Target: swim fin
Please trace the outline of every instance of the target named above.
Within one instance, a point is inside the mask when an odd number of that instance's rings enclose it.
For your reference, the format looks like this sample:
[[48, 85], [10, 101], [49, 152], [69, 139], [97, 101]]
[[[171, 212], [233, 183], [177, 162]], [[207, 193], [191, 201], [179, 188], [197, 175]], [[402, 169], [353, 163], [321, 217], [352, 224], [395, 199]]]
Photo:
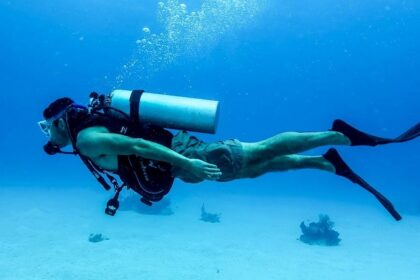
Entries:
[[420, 122], [399, 136], [393, 139], [388, 138], [384, 138], [368, 134], [357, 129], [348, 124], [342, 120], [336, 119], [333, 123], [333, 127], [329, 130], [340, 132], [349, 138], [352, 146], [358, 146], [362, 145], [373, 146], [392, 143], [396, 143], [405, 142], [414, 139], [420, 135]]
[[402, 219], [400, 215], [395, 209], [391, 202], [384, 196], [365, 181], [350, 168], [339, 155], [336, 149], [331, 148], [322, 156], [326, 159], [335, 167], [337, 175], [344, 177], [356, 184], [357, 184], [375, 196], [377, 199], [386, 209], [394, 218], [394, 219], [398, 221]]

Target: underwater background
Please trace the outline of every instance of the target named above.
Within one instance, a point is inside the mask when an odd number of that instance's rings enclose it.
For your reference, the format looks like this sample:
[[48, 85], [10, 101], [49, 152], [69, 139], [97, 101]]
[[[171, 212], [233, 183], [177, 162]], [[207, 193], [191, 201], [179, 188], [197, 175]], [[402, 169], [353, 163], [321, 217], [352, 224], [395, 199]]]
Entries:
[[[33, 244], [61, 238], [35, 231], [38, 223], [22, 226], [29, 220], [42, 222], [47, 217], [48, 232], [58, 232], [58, 220], [64, 225], [64, 234], [79, 240], [80, 252], [60, 253], [78, 261], [92, 244], [86, 241], [90, 233], [103, 232], [111, 239], [94, 245], [110, 244], [114, 237], [108, 226], [116, 226], [126, 234], [142, 228], [165, 253], [164, 244], [171, 238], [182, 240], [188, 230], [175, 231], [160, 241], [159, 228], [153, 233], [150, 224], [158, 225], [136, 212], [129, 222], [120, 216], [129, 215], [122, 211], [115, 218], [105, 217], [102, 206], [112, 194], [106, 193], [76, 157], [59, 155], [52, 157], [45, 154], [42, 147], [47, 140], [40, 132], [36, 122], [42, 119], [42, 111], [54, 99], [67, 96], [82, 104], [87, 104], [89, 92], [108, 93], [114, 89], [142, 89], [152, 92], [219, 100], [221, 108], [217, 134], [191, 133], [204, 140], [213, 141], [234, 138], [247, 142], [258, 141], [283, 131], [321, 131], [329, 129], [334, 119], [341, 118], [365, 131], [385, 137], [395, 137], [420, 120], [420, 1], [373, 0], [369, 1], [220, 0], [160, 1], [142, 0], [102, 1], [98, 0], [44, 1], [0, 0], [0, 93], [2, 128], [0, 166], [2, 252], [0, 256], [0, 279], [107, 279], [100, 271], [105, 264], [92, 256], [92, 270], [71, 267], [67, 260], [36, 249], [43, 264], [54, 261], [67, 266], [65, 275], [31, 261], [29, 267], [21, 252], [30, 252]], [[199, 215], [202, 202], [214, 212], [222, 212], [221, 224], [210, 224], [213, 228], [231, 222], [230, 234], [223, 235], [223, 230], [214, 232], [215, 236], [233, 242], [246, 251], [249, 258], [241, 258], [241, 250], [234, 251], [236, 267], [228, 272], [223, 258], [208, 272], [205, 260], [197, 266], [190, 255], [163, 257], [166, 261], [182, 262], [183, 266], [170, 266], [171, 276], [164, 275], [164, 264], [143, 263], [144, 279], [254, 279], [259, 275], [260, 279], [332, 279], [344, 273], [341, 279], [355, 275], [360, 279], [371, 279], [380, 269], [393, 263], [385, 251], [370, 262], [376, 270], [358, 269], [357, 255], [345, 250], [345, 240], [363, 245], [358, 253], [382, 248], [380, 241], [372, 248], [365, 247], [384, 233], [395, 234], [406, 243], [386, 244], [401, 265], [381, 274], [383, 279], [417, 279], [413, 273], [420, 272], [420, 239], [414, 235], [420, 228], [420, 140], [407, 143], [374, 147], [337, 147], [343, 157], [355, 171], [388, 197], [409, 221], [395, 222], [371, 195], [346, 180], [320, 171], [306, 170], [268, 174], [258, 178], [225, 183], [209, 182], [192, 186], [177, 179], [169, 195], [175, 219], [178, 211], [183, 219], [172, 221], [169, 228], [178, 229], [193, 223], [200, 229]], [[342, 233], [348, 221], [352, 226], [333, 253], [298, 242], [300, 221], [316, 219], [320, 213], [328, 214]], [[194, 258], [209, 260], [225, 254], [216, 237], [211, 243], [197, 237]], [[125, 266], [123, 259], [141, 252], [132, 248], [127, 254], [118, 251], [119, 266], [107, 274], [133, 280], [136, 271]], [[280, 267], [269, 262], [272, 258], [299, 259], [298, 252], [281, 250], [288, 242], [305, 247], [301, 260]], [[261, 238], [275, 238], [280, 230], [282, 239], [277, 250], [265, 260]], [[311, 268], [305, 277], [303, 265], [323, 256], [330, 257], [328, 265]], [[287, 220], [288, 230], [280, 226], [274, 230], [269, 222]], [[182, 216], [182, 205], [193, 205], [194, 214]], [[339, 268], [334, 266], [335, 253], [342, 248]], [[325, 153], [327, 146], [305, 153], [313, 155]], [[29, 206], [24, 218], [10, 209], [24, 209]], [[203, 244], [206, 250], [219, 249], [204, 259]], [[245, 225], [254, 234], [246, 235], [239, 230]], [[373, 225], [357, 236], [357, 231], [373, 221]], [[112, 255], [116, 248], [99, 252]], [[27, 249], [13, 249], [14, 244], [20, 244]], [[240, 211], [240, 205], [246, 205], [247, 212]], [[364, 208], [373, 210], [364, 217]], [[153, 243], [147, 252], [153, 255]], [[118, 248], [124, 243], [124, 233]]]

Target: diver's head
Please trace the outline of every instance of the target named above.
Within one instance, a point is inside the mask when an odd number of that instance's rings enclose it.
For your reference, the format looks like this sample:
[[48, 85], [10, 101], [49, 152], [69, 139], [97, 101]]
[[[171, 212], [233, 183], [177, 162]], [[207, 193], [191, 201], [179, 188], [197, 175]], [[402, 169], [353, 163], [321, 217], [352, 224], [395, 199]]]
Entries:
[[63, 97], [65, 98], [60, 98], [51, 103], [43, 112], [44, 120], [39, 122], [38, 123], [43, 133], [48, 137], [50, 142], [54, 145], [60, 146], [60, 148], [70, 144], [70, 137], [68, 133], [67, 124], [65, 119], [65, 115], [66, 111], [74, 102], [73, 100], [67, 97]]

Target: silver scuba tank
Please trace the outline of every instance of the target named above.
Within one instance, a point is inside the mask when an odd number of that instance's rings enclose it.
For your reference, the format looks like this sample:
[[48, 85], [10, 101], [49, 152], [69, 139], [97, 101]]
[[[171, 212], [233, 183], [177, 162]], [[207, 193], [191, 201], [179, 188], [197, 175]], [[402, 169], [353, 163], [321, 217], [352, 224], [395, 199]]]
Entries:
[[131, 108], [138, 108], [138, 112], [134, 112], [138, 115], [140, 121], [167, 128], [186, 130], [207, 133], [216, 133], [219, 111], [219, 101], [185, 97], [145, 92], [141, 93], [138, 107], [133, 107], [131, 103], [133, 91], [125, 90], [113, 90], [110, 95], [111, 102], [110, 106], [120, 110], [132, 116]]

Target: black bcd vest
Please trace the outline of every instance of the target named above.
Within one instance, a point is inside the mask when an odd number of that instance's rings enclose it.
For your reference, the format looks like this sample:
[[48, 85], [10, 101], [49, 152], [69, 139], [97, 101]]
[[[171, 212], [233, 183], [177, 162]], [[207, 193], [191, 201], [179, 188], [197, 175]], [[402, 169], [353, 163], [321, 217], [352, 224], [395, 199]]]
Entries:
[[[112, 171], [117, 174], [125, 185], [141, 195], [143, 202], [147, 204], [151, 201], [155, 202], [161, 200], [171, 189], [174, 179], [171, 173], [171, 166], [169, 163], [143, 158], [136, 155], [118, 155], [118, 171]], [[142, 138], [165, 146], [170, 148], [173, 136], [169, 131], [157, 126], [135, 122], [120, 115], [112, 113], [105, 114], [101, 113], [88, 113], [88, 111], [82, 111], [78, 110], [78, 112], [69, 112], [68, 125], [72, 138], [76, 141], [78, 133], [82, 130], [91, 127], [100, 126], [105, 127], [112, 133], [116, 133], [136, 138]], [[99, 171], [103, 170], [95, 164], [90, 159], [90, 161]]]

